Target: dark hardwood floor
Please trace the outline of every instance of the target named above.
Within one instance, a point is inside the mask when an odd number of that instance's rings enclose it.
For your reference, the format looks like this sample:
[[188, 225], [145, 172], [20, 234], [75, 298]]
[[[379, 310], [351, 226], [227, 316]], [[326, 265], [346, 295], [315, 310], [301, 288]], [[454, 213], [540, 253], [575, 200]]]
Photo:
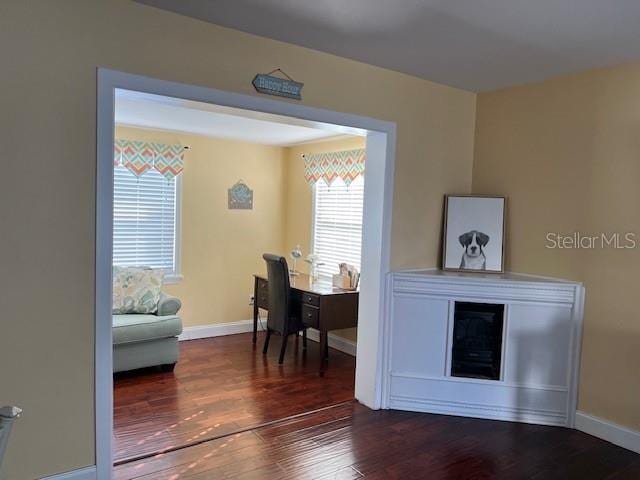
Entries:
[[277, 362], [281, 337], [274, 337], [267, 356], [262, 355], [262, 334], [255, 350], [251, 342], [251, 333], [181, 342], [180, 360], [174, 373], [165, 373], [152, 369], [117, 375], [114, 381], [114, 458], [117, 463], [133, 458], [193, 443], [353, 399], [355, 368], [355, 358], [331, 349], [329, 367], [324, 378], [318, 376], [318, 344], [310, 341], [306, 352], [302, 350], [302, 342], [290, 337], [284, 365], [279, 366]]
[[243, 480], [352, 479], [510, 479], [552, 480], [557, 479], [640, 479], [640, 456], [575, 430], [468, 418], [394, 411], [372, 411], [353, 401], [314, 413], [248, 431], [117, 467], [114, 473], [114, 479], [166, 480], [227, 479]]
[[253, 351], [249, 334], [181, 343], [182, 359], [174, 375], [152, 371], [122, 376], [115, 382], [116, 414], [116, 451], [120, 459], [174, 447], [187, 443], [191, 445], [118, 465], [114, 471], [114, 479], [167, 480], [190, 479], [234, 480], [360, 479], [524, 479], [539, 480], [640, 479], [640, 455], [636, 454], [575, 430], [468, 418], [394, 411], [372, 411], [353, 401], [354, 358], [332, 350], [330, 366], [325, 379], [317, 375], [317, 344], [312, 342], [305, 357], [300, 349], [291, 348], [282, 367], [277, 366], [278, 348], [273, 348], [264, 360], [259, 348]]

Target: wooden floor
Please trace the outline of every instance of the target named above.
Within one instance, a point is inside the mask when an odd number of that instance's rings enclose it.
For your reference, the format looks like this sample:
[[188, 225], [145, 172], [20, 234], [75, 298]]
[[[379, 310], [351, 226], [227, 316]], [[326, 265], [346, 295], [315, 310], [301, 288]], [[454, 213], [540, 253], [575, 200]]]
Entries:
[[174, 373], [163, 373], [153, 369], [119, 375], [114, 379], [114, 456], [116, 463], [129, 459], [222, 435], [353, 399], [355, 370], [355, 358], [331, 349], [328, 371], [323, 379], [318, 374], [318, 344], [310, 341], [306, 352], [302, 350], [302, 343], [290, 338], [284, 365], [278, 366], [277, 360], [281, 337], [273, 337], [267, 357], [262, 355], [262, 336], [259, 337], [258, 348], [252, 346], [250, 333], [208, 339], [180, 342], [180, 360]]
[[272, 425], [229, 436], [177, 451], [116, 467], [114, 479], [176, 480], [181, 479], [289, 480], [308, 479], [430, 479], [524, 479], [541, 480], [640, 479], [640, 456], [575, 430], [467, 418], [393, 411], [372, 411], [354, 402], [349, 403]]
[[[317, 376], [317, 344], [312, 343], [306, 356], [291, 347], [283, 367], [277, 367], [277, 348], [273, 348], [264, 362], [260, 352], [252, 349], [248, 334], [182, 343], [182, 360], [174, 375], [155, 372], [125, 376], [116, 381], [116, 451], [121, 459], [189, 442], [198, 444], [118, 465], [114, 472], [114, 479], [176, 480], [181, 479], [291, 480], [298, 479], [523, 479], [541, 480], [556, 479], [640, 479], [640, 455], [636, 454], [575, 430], [468, 418], [394, 411], [372, 411], [352, 400], [355, 359], [332, 350], [330, 368], [325, 379]], [[202, 441], [217, 435], [215, 440]]]

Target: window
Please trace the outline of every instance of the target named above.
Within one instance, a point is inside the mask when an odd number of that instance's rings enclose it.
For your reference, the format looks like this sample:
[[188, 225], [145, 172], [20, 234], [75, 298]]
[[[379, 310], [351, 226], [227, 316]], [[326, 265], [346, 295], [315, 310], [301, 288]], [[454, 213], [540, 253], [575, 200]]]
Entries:
[[152, 169], [137, 177], [124, 167], [118, 166], [114, 168], [114, 217], [113, 264], [119, 266], [146, 266], [165, 270], [168, 276], [167, 281], [179, 279], [179, 212], [180, 176], [168, 181], [164, 176]]
[[329, 278], [338, 271], [338, 264], [344, 262], [352, 264], [360, 271], [361, 265], [361, 253], [363, 206], [364, 179], [362, 174], [347, 187], [340, 179], [333, 182], [331, 186], [327, 186], [325, 182], [319, 181], [314, 185], [313, 251], [324, 265], [318, 266], [318, 272], [321, 277]]

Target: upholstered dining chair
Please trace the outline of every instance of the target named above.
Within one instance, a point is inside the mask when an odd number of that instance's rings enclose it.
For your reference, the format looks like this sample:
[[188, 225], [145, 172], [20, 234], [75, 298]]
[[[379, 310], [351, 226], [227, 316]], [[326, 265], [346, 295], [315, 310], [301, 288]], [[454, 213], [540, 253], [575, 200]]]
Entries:
[[268, 301], [269, 307], [268, 311], [266, 336], [262, 354], [267, 353], [271, 336], [274, 332], [283, 336], [279, 358], [279, 364], [283, 363], [289, 335], [303, 332], [303, 349], [307, 346], [306, 328], [303, 324], [299, 313], [300, 309], [292, 306], [293, 301], [290, 284], [289, 271], [286, 259], [281, 256], [265, 253], [263, 257], [267, 264], [268, 287]]

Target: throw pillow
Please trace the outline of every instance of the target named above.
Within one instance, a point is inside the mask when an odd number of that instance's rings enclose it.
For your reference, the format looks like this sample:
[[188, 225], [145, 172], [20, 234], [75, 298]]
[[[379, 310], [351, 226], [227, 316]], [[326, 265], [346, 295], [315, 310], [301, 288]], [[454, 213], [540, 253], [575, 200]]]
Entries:
[[155, 313], [159, 302], [164, 274], [163, 270], [157, 270], [139, 267], [113, 267], [113, 314], [148, 314]]

